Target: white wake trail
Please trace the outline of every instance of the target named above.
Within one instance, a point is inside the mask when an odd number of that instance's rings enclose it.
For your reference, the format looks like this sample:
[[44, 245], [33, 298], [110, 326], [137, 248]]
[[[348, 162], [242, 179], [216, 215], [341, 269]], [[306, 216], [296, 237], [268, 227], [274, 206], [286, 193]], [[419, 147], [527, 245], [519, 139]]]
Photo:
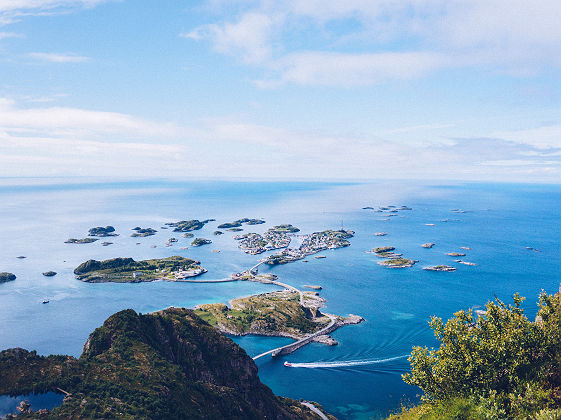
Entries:
[[339, 361], [325, 362], [299, 363], [291, 363], [289, 367], [300, 368], [330, 368], [347, 367], [367, 365], [374, 364], [378, 364], [390, 362], [396, 360], [406, 358], [410, 355], [404, 355], [383, 359], [363, 360]]

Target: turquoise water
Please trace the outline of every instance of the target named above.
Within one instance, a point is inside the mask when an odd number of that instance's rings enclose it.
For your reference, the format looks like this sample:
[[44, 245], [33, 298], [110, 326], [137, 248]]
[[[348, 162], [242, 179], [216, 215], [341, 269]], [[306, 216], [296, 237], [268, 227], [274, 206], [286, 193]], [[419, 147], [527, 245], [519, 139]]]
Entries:
[[[561, 187], [548, 185], [478, 184], [414, 185], [402, 182], [361, 184], [345, 183], [264, 183], [155, 181], [106, 183], [87, 179], [71, 184], [64, 180], [28, 180], [0, 179], [0, 270], [16, 273], [18, 280], [0, 285], [0, 319], [5, 327], [0, 330], [0, 348], [21, 347], [47, 354], [53, 353], [79, 355], [88, 334], [114, 312], [129, 307], [145, 313], [173, 305], [191, 307], [199, 303], [225, 302], [235, 297], [275, 290], [274, 286], [243, 282], [215, 284], [199, 284], [159, 282], [136, 284], [85, 284], [73, 279], [72, 270], [84, 260], [131, 256], [136, 259], [181, 255], [199, 260], [210, 271], [203, 276], [208, 279], [219, 279], [249, 267], [261, 257], [242, 254], [232, 236], [236, 233], [212, 236], [217, 224], [245, 217], [266, 219], [267, 224], [248, 227], [246, 231], [262, 232], [274, 224], [293, 223], [305, 232], [344, 227], [357, 232], [348, 248], [323, 252], [328, 258], [261, 269], [277, 274], [281, 280], [298, 287], [307, 284], [322, 284], [321, 295], [328, 300], [325, 311], [343, 315], [351, 313], [363, 316], [367, 322], [339, 329], [332, 335], [341, 344], [331, 347], [315, 343], [279, 359], [264, 358], [257, 361], [261, 379], [280, 395], [317, 401], [341, 419], [378, 418], [417, 398], [418, 390], [404, 384], [399, 375], [408, 369], [407, 356], [412, 346], [435, 344], [427, 322], [431, 315], [448, 317], [458, 310], [482, 305], [495, 295], [507, 301], [517, 291], [528, 298], [525, 306], [530, 317], [535, 316], [537, 295], [542, 288], [551, 293], [559, 288]], [[179, 250], [191, 241], [160, 227], [168, 221], [217, 218], [195, 234], [213, 240], [213, 245]], [[386, 245], [396, 246], [398, 252], [420, 261], [413, 268], [399, 270], [384, 268], [376, 264], [380, 259], [363, 251]], [[85, 237], [90, 227], [113, 225], [121, 236], [106, 239], [115, 243], [103, 248], [100, 242], [82, 245], [63, 244], [70, 237]], [[239, 337], [234, 339], [252, 356], [291, 340], [268, 337]], [[402, 211], [389, 219], [362, 206], [409, 205], [413, 211]], [[149, 238], [130, 238], [131, 227], [155, 227], [159, 233]], [[462, 259], [479, 264], [475, 266], [458, 265], [445, 252], [462, 251], [461, 247], [470, 247]], [[449, 264], [458, 267], [455, 273], [427, 272], [424, 265]], [[166, 249], [164, 243], [174, 235], [180, 242]], [[54, 278], [43, 277], [41, 273], [50, 269], [59, 273]], [[305, 367], [285, 368], [283, 362], [303, 363]], [[426, 242], [437, 243], [431, 250], [419, 247]], [[449, 211], [456, 208], [470, 211], [463, 214]], [[384, 238], [372, 235], [381, 231], [389, 233]]]

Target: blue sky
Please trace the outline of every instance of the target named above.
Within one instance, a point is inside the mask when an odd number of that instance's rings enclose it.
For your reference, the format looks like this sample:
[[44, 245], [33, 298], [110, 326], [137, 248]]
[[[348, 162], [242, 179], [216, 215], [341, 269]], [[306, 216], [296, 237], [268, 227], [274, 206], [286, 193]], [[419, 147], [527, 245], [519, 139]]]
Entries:
[[189, 1], [103, 0], [0, 0], [0, 176], [136, 176], [343, 179], [409, 178], [413, 179], [554, 182], [561, 180], [561, 32], [561, 2], [546, 0], [345, 0], [228, 0]]

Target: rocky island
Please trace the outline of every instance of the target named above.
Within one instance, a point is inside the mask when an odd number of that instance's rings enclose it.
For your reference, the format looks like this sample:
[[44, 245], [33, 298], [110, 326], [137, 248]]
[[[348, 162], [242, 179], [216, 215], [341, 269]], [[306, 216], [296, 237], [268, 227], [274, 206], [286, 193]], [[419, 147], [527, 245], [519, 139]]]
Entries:
[[436, 265], [438, 266], [425, 267], [422, 269], [430, 271], [434, 271], [451, 272], [456, 271], [456, 269], [457, 268], [446, 265]]
[[196, 238], [191, 242], [191, 246], [198, 247], [204, 245], [213, 243], [212, 242], [212, 241], [207, 239], [201, 238]]
[[236, 419], [317, 420], [318, 416], [306, 405], [291, 399], [275, 396], [269, 388], [260, 382], [256, 365], [243, 349], [195, 315], [190, 309], [170, 308], [151, 314], [141, 315], [130, 309], [115, 313], [90, 335], [79, 358], [57, 355], [45, 357], [23, 349], [11, 349], [0, 352], [0, 395], [22, 395], [35, 392], [63, 391], [66, 395], [61, 405], [48, 412], [22, 413], [17, 419], [92, 419], [96, 418], [204, 420], [215, 419]]
[[147, 282], [156, 280], [179, 281], [205, 273], [206, 269], [202, 268], [199, 261], [177, 256], [167, 258], [136, 261], [131, 258], [116, 258], [103, 261], [90, 260], [79, 265], [74, 272], [78, 279], [85, 282], [94, 283], [110, 282], [131, 283]]
[[46, 277], [52, 277], [56, 275], [57, 273], [53, 271], [46, 271], [48, 272], [43, 272], [42, 275]]
[[119, 235], [115, 233], [115, 228], [112, 226], [108, 226], [104, 227], [96, 227], [89, 229], [89, 230], [88, 236], [107, 237], [112, 236], [117, 236]]
[[143, 237], [152, 236], [156, 234], [157, 232], [158, 231], [152, 228], [144, 228], [136, 227], [132, 229], [132, 230], [136, 231], [130, 236], [133, 237]]
[[3, 283], [16, 280], [16, 275], [15, 275], [12, 273], [4, 272], [0, 272], [0, 284]]
[[293, 226], [294, 225], [288, 224], [284, 224], [282, 225], [278, 225], [271, 228], [271, 232], [272, 231], [279, 233], [295, 233], [300, 231], [300, 229]]
[[408, 268], [413, 266], [416, 262], [415, 260], [403, 258], [392, 258], [384, 261], [378, 262], [378, 264], [384, 266], [384, 267], [395, 268]]
[[263, 220], [259, 219], [255, 219], [243, 218], [229, 223], [225, 223], [218, 225], [218, 229], [237, 228], [241, 227], [244, 224], [251, 225], [255, 225], [267, 223]]
[[424, 243], [426, 244], [422, 244], [421, 247], [429, 249], [434, 247], [435, 243]]
[[454, 257], [462, 257], [467, 255], [465, 253], [457, 252], [448, 252], [450, 253], [446, 253], [446, 255]]
[[201, 221], [194, 219], [196, 220], [192, 220], [182, 221], [171, 223], [167, 223], [165, 224], [171, 227], [174, 227], [174, 232], [188, 232], [196, 230], [203, 228], [205, 224], [209, 223], [210, 221], [214, 221], [214, 219], [209, 219]]
[[99, 240], [98, 238], [91, 238], [87, 237], [89, 238], [78, 239], [74, 238], [71, 238], [65, 241], [65, 243], [72, 244], [86, 244], [95, 242]]

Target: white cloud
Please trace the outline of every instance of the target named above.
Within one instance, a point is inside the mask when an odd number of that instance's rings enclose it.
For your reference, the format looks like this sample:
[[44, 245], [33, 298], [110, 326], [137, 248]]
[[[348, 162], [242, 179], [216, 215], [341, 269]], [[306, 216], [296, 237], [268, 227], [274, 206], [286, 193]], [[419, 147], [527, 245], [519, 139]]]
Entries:
[[495, 137], [515, 142], [521, 144], [532, 146], [539, 149], [561, 149], [561, 125], [551, 125], [547, 126], [521, 130], [501, 131], [497, 131], [492, 134]]
[[0, 25], [4, 25], [12, 23], [20, 19], [25, 16], [62, 12], [78, 8], [91, 8], [103, 3], [117, 0], [0, 0]]
[[8, 131], [14, 133], [21, 133], [41, 135], [55, 135], [63, 137], [78, 137], [85, 138], [98, 137], [110, 134], [115, 134], [128, 137], [147, 137], [151, 136], [166, 137], [175, 137], [182, 131], [172, 124], [141, 120], [130, 115], [112, 112], [96, 111], [73, 108], [56, 107], [18, 108], [12, 99], [0, 98], [0, 130]]
[[421, 52], [402, 52], [355, 54], [324, 52], [303, 52], [285, 56], [275, 64], [280, 75], [275, 79], [257, 82], [263, 87], [288, 82], [303, 85], [348, 86], [360, 86], [378, 84], [391, 79], [400, 79], [404, 80], [419, 77], [445, 64], [445, 58], [437, 54]]
[[0, 32], [0, 40], [4, 39], [13, 38], [22, 38], [24, 37], [23, 34], [11, 32]]
[[233, 23], [226, 23], [222, 25], [213, 24], [201, 26], [188, 33], [180, 34], [182, 37], [195, 40], [208, 39], [212, 40], [216, 51], [224, 54], [237, 56], [241, 57], [243, 61], [250, 63], [261, 63], [271, 57], [272, 49], [270, 37], [274, 26], [278, 21], [277, 17], [259, 13], [248, 13], [243, 15], [239, 20]]
[[[274, 68], [279, 74], [271, 80], [258, 82], [262, 87], [283, 83], [330, 85], [370, 85], [392, 78], [401, 79], [425, 75], [449, 66], [505, 73], [515, 76], [532, 76], [551, 67], [561, 68], [561, 26], [557, 23], [561, 12], [561, 3], [557, 0], [459, 0], [452, 1], [440, 0], [291, 0], [280, 2], [261, 1], [242, 2], [233, 8], [239, 12], [232, 14], [232, 7], [223, 6], [229, 13], [214, 23], [197, 28], [184, 36], [198, 41], [209, 40], [218, 52], [241, 57], [244, 62], [261, 66], [266, 74]], [[294, 44], [293, 39], [308, 38], [311, 31], [314, 38], [313, 48], [302, 43]], [[214, 0], [212, 10], [218, 9], [221, 3]], [[399, 65], [400, 58], [410, 67], [405, 68]]]
[[38, 60], [50, 62], [55, 63], [82, 63], [90, 61], [92, 59], [89, 57], [72, 54], [52, 53], [46, 53], [34, 52], [29, 54], [30, 57]]

